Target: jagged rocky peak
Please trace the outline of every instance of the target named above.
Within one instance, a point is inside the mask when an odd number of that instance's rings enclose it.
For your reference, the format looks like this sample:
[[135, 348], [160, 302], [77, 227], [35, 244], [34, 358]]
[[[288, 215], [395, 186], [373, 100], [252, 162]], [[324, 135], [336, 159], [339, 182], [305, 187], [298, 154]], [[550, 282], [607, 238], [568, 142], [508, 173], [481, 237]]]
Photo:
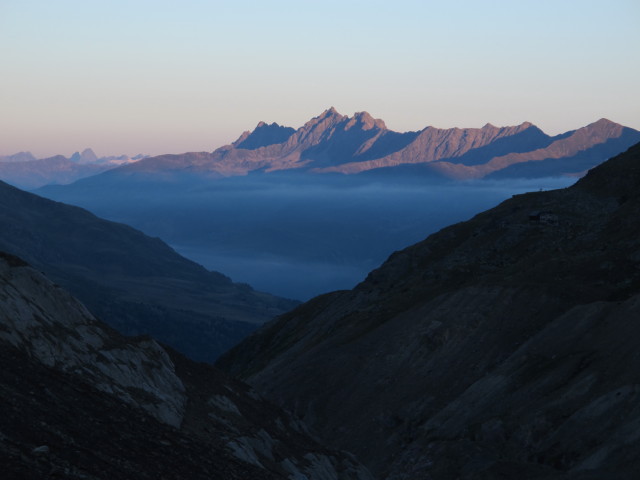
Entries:
[[371, 116], [368, 112], [364, 111], [362, 112], [356, 112], [352, 118], [348, 122], [345, 126], [345, 129], [349, 129], [357, 125], [357, 126], [363, 130], [370, 130], [376, 128], [380, 130], [386, 130], [386, 125], [382, 119], [376, 119]]
[[319, 117], [320, 118], [334, 116], [342, 116], [336, 109], [335, 107], [331, 106], [322, 113]]
[[489, 122], [486, 123], [480, 130], [487, 131], [495, 131], [506, 130], [511, 131], [515, 133], [523, 131], [529, 128], [533, 127], [538, 128], [534, 124], [528, 121], [525, 121], [517, 125], [507, 126], [502, 126], [498, 127]]
[[525, 130], [529, 128], [533, 127], [537, 128], [533, 123], [528, 121], [524, 121], [518, 126], [520, 130]]
[[314, 144], [324, 138], [325, 133], [329, 132], [333, 128], [348, 117], [340, 114], [334, 107], [331, 107], [320, 114], [307, 122], [300, 128], [296, 132], [291, 138], [289, 143], [293, 145], [308, 144]]
[[252, 132], [246, 131], [232, 144], [236, 148], [254, 150], [263, 147], [286, 142], [295, 132], [295, 128], [282, 126], [274, 122], [270, 124], [260, 121]]
[[81, 152], [75, 152], [69, 159], [77, 163], [94, 163], [98, 161], [98, 157], [91, 148], [86, 148]]
[[324, 111], [318, 116], [309, 121], [306, 125], [312, 124], [323, 123], [328, 121], [333, 123], [337, 123], [349, 117], [341, 114], [332, 106]]
[[314, 136], [321, 134], [334, 128], [349, 130], [355, 127], [365, 131], [375, 129], [382, 130], [386, 130], [386, 126], [383, 120], [373, 118], [367, 111], [356, 112], [352, 118], [341, 114], [334, 107], [330, 107], [321, 114], [308, 122], [299, 130], [302, 139], [312, 132]]

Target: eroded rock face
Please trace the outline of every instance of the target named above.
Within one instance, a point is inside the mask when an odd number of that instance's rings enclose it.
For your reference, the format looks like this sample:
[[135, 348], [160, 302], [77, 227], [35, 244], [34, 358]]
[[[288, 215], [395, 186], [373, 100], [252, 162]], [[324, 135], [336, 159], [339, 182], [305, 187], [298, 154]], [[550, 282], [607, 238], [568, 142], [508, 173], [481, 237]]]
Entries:
[[[349, 454], [325, 448], [311, 437], [304, 424], [267, 402], [248, 386], [228, 378], [212, 366], [194, 362], [146, 337], [127, 338], [100, 323], [76, 299], [18, 258], [7, 254], [0, 254], [0, 352], [3, 373], [0, 377], [0, 388], [3, 417], [0, 421], [0, 458], [11, 474], [44, 475], [50, 470], [74, 478], [161, 478], [278, 478], [355, 480], [371, 480], [370, 473]], [[78, 445], [92, 453], [80, 460], [77, 454]]]
[[175, 373], [173, 364], [164, 350], [152, 339], [125, 339], [96, 321], [83, 305], [39, 273], [28, 267], [11, 267], [5, 259], [0, 259], [0, 281], [5, 286], [0, 293], [0, 301], [2, 305], [0, 339], [27, 353], [49, 367], [80, 375], [98, 389], [115, 395], [123, 401], [142, 408], [164, 423], [177, 427], [181, 424], [186, 402], [183, 385]]
[[[391, 479], [516, 478], [629, 478], [640, 469], [640, 439], [635, 428], [639, 421], [640, 358], [635, 344], [640, 332], [640, 234], [640, 148], [640, 144], [591, 172], [570, 189], [519, 195], [470, 220], [447, 228], [396, 254], [353, 290], [321, 296], [276, 319], [223, 357], [218, 365], [248, 380], [263, 395], [296, 413], [331, 444], [354, 452], [378, 477]], [[544, 221], [530, 212], [551, 212], [555, 221]]]

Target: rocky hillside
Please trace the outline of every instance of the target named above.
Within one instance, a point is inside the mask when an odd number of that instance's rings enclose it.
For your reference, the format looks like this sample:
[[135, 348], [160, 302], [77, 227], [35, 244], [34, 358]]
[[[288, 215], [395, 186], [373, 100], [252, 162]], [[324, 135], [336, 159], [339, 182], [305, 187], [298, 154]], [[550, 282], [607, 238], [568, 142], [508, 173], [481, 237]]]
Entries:
[[160, 240], [149, 237], [128, 226], [103, 220], [84, 210], [48, 200], [22, 191], [0, 182], [0, 249], [20, 256], [72, 292], [103, 320], [125, 334], [149, 334], [200, 360], [211, 361], [262, 323], [293, 307], [297, 303], [255, 291], [247, 285], [233, 283], [230, 279], [220, 273], [208, 271], [199, 265], [182, 257]]
[[551, 137], [529, 122], [509, 127], [498, 127], [488, 124], [481, 128], [459, 128], [443, 129], [427, 127], [417, 132], [396, 132], [388, 129], [382, 120], [374, 118], [366, 112], [360, 112], [349, 118], [331, 108], [296, 129], [260, 122], [253, 132], [244, 132], [238, 140], [211, 153], [205, 152], [158, 156], [116, 169], [91, 181], [99, 183], [122, 177], [173, 177], [179, 173], [201, 176], [219, 176], [242, 175], [252, 171], [300, 170], [315, 173], [330, 173], [353, 174], [383, 169], [408, 174], [454, 179], [466, 179], [498, 176], [502, 178], [580, 175], [590, 168], [619, 153], [640, 140], [640, 132], [604, 119], [574, 131]]
[[195, 363], [161, 346], [149, 337], [126, 338], [99, 322], [77, 300], [17, 257], [3, 253], [0, 257], [0, 362], [0, 456], [4, 478], [131, 479], [207, 479], [214, 478], [237, 479], [371, 479], [369, 473], [347, 454], [324, 448], [311, 438], [301, 423], [265, 401], [247, 386], [228, 378], [211, 366]]
[[515, 478], [548, 479], [634, 478], [640, 470], [640, 358], [636, 341], [640, 332], [640, 144], [589, 172], [579, 183], [567, 189], [518, 195], [466, 222], [451, 226], [394, 255], [355, 289], [321, 296], [274, 320], [222, 358], [218, 365], [246, 380], [268, 398], [300, 415], [332, 445], [353, 451], [379, 479]]

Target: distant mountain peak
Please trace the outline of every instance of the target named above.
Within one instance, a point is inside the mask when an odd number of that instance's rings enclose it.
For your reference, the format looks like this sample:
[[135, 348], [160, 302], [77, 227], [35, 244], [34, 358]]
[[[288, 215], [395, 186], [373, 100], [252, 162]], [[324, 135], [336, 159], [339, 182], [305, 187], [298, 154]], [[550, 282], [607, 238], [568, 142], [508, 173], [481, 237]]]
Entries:
[[525, 121], [520, 124], [512, 126], [497, 126], [489, 122], [486, 123], [480, 130], [493, 130], [510, 129], [514, 130], [519, 131], [525, 130], [531, 127], [535, 127], [535, 125], [529, 121]]
[[36, 159], [30, 151], [23, 151], [10, 155], [4, 156], [0, 156], [0, 162], [20, 162], [35, 161]]
[[363, 130], [369, 130], [375, 128], [386, 130], [386, 125], [383, 120], [373, 118], [366, 110], [361, 112], [356, 112], [353, 117], [348, 123], [346, 127], [347, 129], [357, 124], [361, 126]]
[[314, 117], [303, 125], [299, 130], [303, 135], [313, 130], [317, 129], [321, 124], [323, 129], [327, 126], [335, 124], [343, 120], [348, 117], [341, 115], [334, 107], [330, 107], [324, 111], [318, 116]]
[[324, 111], [318, 116], [313, 118], [309, 123], [313, 122], [316, 123], [324, 120], [331, 119], [341, 120], [348, 117], [341, 114], [332, 106]]
[[81, 152], [75, 152], [69, 159], [77, 163], [94, 163], [98, 161], [98, 157], [91, 148], [86, 148]]
[[267, 123], [263, 121], [260, 121], [256, 126], [254, 130], [254, 131], [260, 129], [266, 128], [273, 127], [279, 128], [280, 126], [278, 123], [274, 122], [270, 124]]
[[306, 123], [304, 127], [310, 128], [320, 124], [324, 124], [329, 125], [325, 122], [331, 122], [328, 124], [335, 124], [344, 121], [348, 121], [344, 127], [346, 131], [357, 125], [363, 130], [369, 130], [375, 128], [386, 130], [386, 125], [383, 120], [372, 117], [368, 112], [364, 111], [354, 113], [353, 117], [349, 117], [341, 114], [332, 106], [313, 119]]
[[267, 124], [266, 122], [260, 121], [252, 132], [246, 131], [232, 144], [235, 148], [252, 150], [271, 145], [283, 143], [287, 141], [295, 131], [294, 128], [282, 126], [276, 123]]
[[621, 125], [608, 119], [603, 117], [588, 126], [621, 126]]
[[325, 110], [321, 116], [327, 116], [342, 115], [334, 108], [336, 107], [331, 106], [331, 107]]

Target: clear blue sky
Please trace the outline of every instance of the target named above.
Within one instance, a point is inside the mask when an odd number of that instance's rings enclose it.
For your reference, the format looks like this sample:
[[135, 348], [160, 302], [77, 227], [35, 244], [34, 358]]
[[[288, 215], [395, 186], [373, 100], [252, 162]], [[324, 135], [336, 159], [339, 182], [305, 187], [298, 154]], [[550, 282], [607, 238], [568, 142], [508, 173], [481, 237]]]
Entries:
[[152, 154], [212, 150], [231, 141], [261, 120], [296, 127], [333, 105], [344, 115], [366, 110], [397, 131], [415, 130], [431, 125], [438, 127], [479, 127], [488, 122], [498, 125], [512, 125], [528, 120], [553, 134], [583, 126], [603, 117], [640, 130], [640, 0], [569, 0], [349, 1], [61, 0], [0, 0], [0, 155], [28, 149], [38, 156], [65, 154], [91, 146], [99, 155], [142, 152]]

